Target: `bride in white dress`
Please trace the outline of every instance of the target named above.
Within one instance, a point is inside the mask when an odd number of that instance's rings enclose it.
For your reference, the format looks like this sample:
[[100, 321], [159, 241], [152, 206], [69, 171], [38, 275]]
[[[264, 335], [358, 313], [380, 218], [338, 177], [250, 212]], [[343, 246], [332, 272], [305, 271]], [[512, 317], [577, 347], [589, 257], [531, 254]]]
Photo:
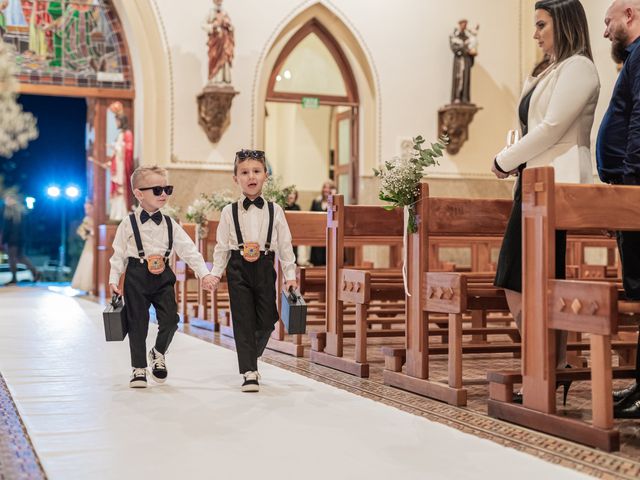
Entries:
[[90, 202], [86, 202], [84, 207], [85, 209], [85, 216], [81, 224], [77, 229], [77, 233], [85, 242], [82, 252], [71, 283], [72, 288], [83, 291], [90, 292], [93, 288], [93, 277], [94, 237], [94, 229], [92, 213], [93, 207]]

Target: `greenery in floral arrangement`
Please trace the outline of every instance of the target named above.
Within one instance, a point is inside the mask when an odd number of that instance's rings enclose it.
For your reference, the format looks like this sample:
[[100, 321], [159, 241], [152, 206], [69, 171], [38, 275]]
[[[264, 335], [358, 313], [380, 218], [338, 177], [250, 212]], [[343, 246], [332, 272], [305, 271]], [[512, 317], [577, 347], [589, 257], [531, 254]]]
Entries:
[[283, 187], [281, 179], [279, 176], [269, 176], [263, 187], [263, 195], [265, 200], [274, 202], [284, 208], [287, 204], [287, 198], [295, 189], [295, 185], [291, 185]]
[[187, 221], [200, 225], [204, 225], [207, 221], [207, 212], [211, 209], [210, 202], [209, 198], [205, 194], [201, 194], [188, 208], [185, 216]]
[[216, 211], [221, 211], [227, 205], [234, 202], [236, 200], [230, 191], [226, 190], [220, 192], [215, 192], [208, 196], [210, 208]]
[[419, 192], [419, 185], [424, 173], [424, 168], [439, 164], [436, 158], [443, 157], [443, 151], [448, 143], [448, 137], [442, 136], [436, 143], [432, 143], [430, 148], [422, 148], [425, 141], [422, 136], [418, 136], [413, 139], [413, 155], [409, 158], [394, 157], [391, 161], [386, 161], [380, 170], [374, 169], [375, 176], [380, 177], [381, 183], [379, 194], [379, 199], [390, 203], [383, 208], [390, 210], [399, 207], [408, 207], [409, 215], [407, 229], [408, 233], [415, 233], [417, 229], [415, 206]]

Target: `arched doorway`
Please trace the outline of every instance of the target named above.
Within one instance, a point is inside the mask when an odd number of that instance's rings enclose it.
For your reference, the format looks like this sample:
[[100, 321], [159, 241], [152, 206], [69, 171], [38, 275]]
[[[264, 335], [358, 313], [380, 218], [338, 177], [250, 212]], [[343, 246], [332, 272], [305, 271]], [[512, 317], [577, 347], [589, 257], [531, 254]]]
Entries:
[[265, 148], [269, 153], [275, 171], [284, 177], [286, 182], [296, 184], [299, 190], [317, 192], [324, 179], [331, 178], [349, 203], [358, 203], [359, 156], [359, 107], [360, 103], [357, 82], [347, 56], [336, 39], [317, 18], [312, 18], [299, 28], [281, 49], [269, 76], [265, 101]]
[[[95, 225], [103, 224], [109, 218], [110, 176], [109, 160], [113, 154], [113, 145], [118, 134], [113, 106], [117, 101], [121, 111], [133, 126], [133, 103], [135, 96], [133, 66], [121, 21], [112, 0], [8, 0], [4, 9], [6, 27], [0, 40], [15, 47], [18, 68], [19, 94], [31, 95], [84, 98], [87, 104], [87, 123], [84, 132], [86, 143], [86, 183], [82, 195], [92, 200], [94, 205], [93, 213]], [[94, 275], [98, 275], [96, 266], [94, 262]]]

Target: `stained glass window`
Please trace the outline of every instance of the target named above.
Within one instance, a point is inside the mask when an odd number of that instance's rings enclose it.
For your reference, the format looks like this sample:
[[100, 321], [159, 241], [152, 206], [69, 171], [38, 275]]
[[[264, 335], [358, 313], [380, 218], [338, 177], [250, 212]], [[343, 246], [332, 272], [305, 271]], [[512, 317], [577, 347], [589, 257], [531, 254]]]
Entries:
[[0, 36], [3, 41], [15, 47], [20, 71], [19, 80], [24, 83], [123, 89], [132, 89], [131, 73], [126, 46], [120, 24], [111, 1], [105, 0], [0, 0]]

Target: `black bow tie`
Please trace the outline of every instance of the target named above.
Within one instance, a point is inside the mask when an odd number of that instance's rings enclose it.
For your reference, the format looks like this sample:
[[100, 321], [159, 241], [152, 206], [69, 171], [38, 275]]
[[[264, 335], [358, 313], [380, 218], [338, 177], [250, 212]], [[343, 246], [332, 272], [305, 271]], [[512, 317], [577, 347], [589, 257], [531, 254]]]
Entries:
[[262, 209], [264, 205], [264, 200], [262, 197], [258, 197], [254, 200], [253, 201], [248, 198], [244, 197], [246, 198], [243, 200], [243, 208], [247, 211], [252, 204], [256, 206], [257, 208]]
[[158, 211], [151, 215], [149, 215], [149, 213], [144, 210], [141, 211], [140, 217], [141, 223], [144, 224], [147, 220], [151, 219], [159, 226], [162, 221], [162, 212]]

